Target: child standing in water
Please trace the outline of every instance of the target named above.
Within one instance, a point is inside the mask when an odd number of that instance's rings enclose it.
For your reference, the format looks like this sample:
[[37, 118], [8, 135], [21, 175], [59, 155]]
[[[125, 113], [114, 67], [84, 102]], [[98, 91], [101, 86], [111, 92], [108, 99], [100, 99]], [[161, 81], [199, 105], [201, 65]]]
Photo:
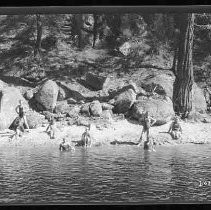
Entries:
[[152, 150], [155, 151], [154, 147], [154, 143], [153, 140], [150, 140], [149, 135], [149, 130], [151, 126], [155, 124], [156, 121], [157, 120], [149, 116], [149, 112], [147, 111], [144, 118], [143, 127], [140, 139], [139, 138], [139, 142], [138, 146], [140, 146], [142, 141], [142, 137], [145, 132], [146, 134], [146, 141], [144, 143], [144, 149], [148, 149], [149, 148], [149, 144], [151, 144]]
[[50, 139], [55, 139], [55, 120], [53, 116], [51, 116], [49, 120], [49, 124], [46, 130], [47, 134], [49, 132], [50, 135]]
[[91, 126], [89, 123], [89, 125], [85, 130], [85, 131], [82, 135], [81, 141], [84, 147], [85, 145], [87, 148], [88, 144], [89, 144], [91, 148], [91, 139], [90, 132]]

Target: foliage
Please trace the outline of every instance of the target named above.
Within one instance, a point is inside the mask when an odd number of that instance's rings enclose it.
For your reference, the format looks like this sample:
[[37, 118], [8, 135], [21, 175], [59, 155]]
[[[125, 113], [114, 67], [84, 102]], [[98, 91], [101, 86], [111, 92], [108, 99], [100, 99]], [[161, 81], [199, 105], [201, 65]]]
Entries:
[[[144, 64], [152, 64], [158, 66], [165, 61], [171, 66], [172, 58], [173, 54], [178, 43], [177, 31], [179, 27], [179, 23], [177, 17], [180, 14], [158, 13], [150, 14], [146, 13], [140, 14], [135, 13], [125, 14], [121, 13], [117, 14], [104, 13], [104, 14], [93, 13], [91, 14], [40, 14], [42, 25], [42, 29], [40, 49], [40, 58], [34, 58], [34, 54], [37, 37], [37, 22], [36, 15], [29, 14], [27, 15], [0, 15], [0, 68], [4, 74], [12, 69], [17, 69], [28, 75], [33, 72], [34, 66], [36, 66], [37, 71], [59, 71], [65, 70], [69, 72], [75, 72], [80, 69], [89, 69], [81, 64], [78, 57], [72, 58], [80, 51], [84, 51], [89, 48], [95, 48], [97, 52], [102, 49], [109, 52], [117, 52], [110, 55], [119, 58], [118, 64], [124, 67], [128, 72], [130, 68], [139, 67]], [[209, 26], [211, 22], [211, 14], [196, 14], [194, 37], [193, 64], [199, 68], [193, 68], [197, 71], [205, 71], [209, 72], [211, 65], [211, 60], [209, 58], [211, 50], [211, 31]], [[126, 56], [122, 55], [119, 51], [119, 47], [127, 41], [131, 44], [130, 54]]]

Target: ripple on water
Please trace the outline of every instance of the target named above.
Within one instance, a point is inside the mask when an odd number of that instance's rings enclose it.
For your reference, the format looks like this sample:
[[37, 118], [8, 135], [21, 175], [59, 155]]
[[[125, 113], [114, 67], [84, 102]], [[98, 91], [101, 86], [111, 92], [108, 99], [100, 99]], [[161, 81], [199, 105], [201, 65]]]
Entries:
[[112, 146], [85, 148], [77, 148], [75, 152], [69, 152], [63, 153], [59, 151], [56, 145], [49, 148], [47, 146], [26, 148], [22, 147], [17, 147], [7, 150], [0, 148], [0, 185], [1, 189], [0, 194], [0, 203], [40, 203], [59, 202], [63, 203], [80, 202], [120, 202], [124, 201], [129, 202], [166, 202], [211, 201], [210, 194], [210, 187], [198, 187], [200, 180], [206, 180], [211, 177], [210, 166], [211, 159], [210, 152], [210, 146], [198, 145], [170, 147], [159, 147], [156, 152], [151, 152], [144, 151], [140, 148], [131, 146]]

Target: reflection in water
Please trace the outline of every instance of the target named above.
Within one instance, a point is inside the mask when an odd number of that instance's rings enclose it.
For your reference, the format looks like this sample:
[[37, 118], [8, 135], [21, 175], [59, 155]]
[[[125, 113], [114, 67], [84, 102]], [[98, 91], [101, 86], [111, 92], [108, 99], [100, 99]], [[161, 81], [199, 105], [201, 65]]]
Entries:
[[38, 148], [34, 147], [26, 149], [22, 147], [15, 147], [8, 150], [4, 148], [0, 148], [0, 203], [53, 203], [110, 202], [168, 202], [211, 201], [210, 195], [211, 187], [198, 187], [199, 180], [207, 180], [211, 177], [210, 166], [211, 159], [210, 152], [210, 146], [200, 145], [169, 147], [159, 147], [156, 152], [150, 152], [134, 146], [128, 145], [115, 145], [111, 146], [86, 148], [78, 148], [74, 151], [63, 152], [59, 151], [57, 147]]

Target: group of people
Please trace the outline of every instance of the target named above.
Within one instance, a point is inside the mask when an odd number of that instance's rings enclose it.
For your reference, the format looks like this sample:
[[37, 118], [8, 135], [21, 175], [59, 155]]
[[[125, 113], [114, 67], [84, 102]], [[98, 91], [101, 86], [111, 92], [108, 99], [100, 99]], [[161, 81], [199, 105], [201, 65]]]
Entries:
[[[156, 119], [152, 118], [154, 117], [149, 116], [149, 112], [146, 112], [144, 117], [143, 124], [142, 122], [143, 127], [139, 141], [138, 146], [140, 146], [143, 140], [143, 134], [147, 135], [146, 136], [146, 140], [144, 142], [144, 149], [148, 150], [152, 149], [152, 151], [155, 151], [155, 143], [152, 138], [149, 138], [150, 131], [150, 127], [151, 127], [156, 123]], [[168, 132], [172, 137], [174, 139], [180, 139], [181, 137], [182, 132], [182, 128], [179, 122], [179, 117], [175, 116], [173, 121], [170, 126]], [[80, 146], [86, 146], [90, 145], [91, 147], [91, 142], [90, 129], [91, 125], [89, 125], [85, 130], [85, 131], [82, 135], [81, 141], [76, 145]], [[60, 145], [59, 149], [62, 151], [71, 149], [74, 150], [74, 147], [67, 143], [65, 138], [63, 138], [63, 140]]]
[[[144, 149], [148, 149], [151, 148], [154, 152], [155, 150], [155, 143], [153, 139], [149, 137], [150, 132], [150, 128], [156, 123], [156, 119], [150, 116], [148, 111], [147, 111], [144, 116], [143, 122], [142, 123], [143, 127], [140, 138], [138, 144], [138, 146], [140, 146], [142, 142], [144, 133], [146, 135], [146, 139], [144, 142]], [[27, 122], [26, 115], [23, 105], [22, 100], [21, 101], [20, 99], [19, 104], [16, 108], [16, 113], [17, 111], [18, 116], [13, 123], [13, 129], [15, 130], [15, 134], [10, 138], [12, 139], [16, 136], [16, 138], [22, 135], [22, 134], [25, 130], [25, 127], [29, 132], [29, 127]], [[169, 128], [168, 132], [172, 137], [174, 139], [178, 139], [180, 138], [182, 133], [182, 129], [177, 116], [175, 116], [175, 117]], [[83, 146], [87, 147], [88, 145], [91, 146], [91, 137], [90, 133], [91, 125], [90, 123], [88, 127], [87, 127], [82, 135], [81, 140], [75, 145], [79, 146]], [[55, 137], [56, 125], [55, 120], [53, 116], [51, 116], [49, 120], [49, 123], [46, 130], [50, 137], [50, 139], [54, 139]], [[59, 148], [61, 151], [65, 150], [74, 149], [74, 146], [70, 145], [67, 141], [66, 143], [66, 138], [64, 137], [61, 142]]]
[[[90, 146], [90, 148], [92, 143], [91, 141], [91, 137], [90, 132], [91, 124], [89, 124], [88, 128], [87, 126], [83, 134], [82, 135], [81, 139], [75, 146], [86, 146], [84, 147]], [[62, 140], [62, 141], [59, 146], [59, 149], [60, 151], [75, 150], [74, 146], [70, 144], [71, 143], [66, 142], [66, 138], [64, 137]]]
[[[155, 118], [149, 116], [149, 112], [146, 112], [144, 118], [142, 125], [143, 125], [142, 133], [141, 134], [138, 145], [139, 146], [141, 145], [143, 138], [143, 134], [146, 134], [146, 140], [144, 142], [144, 149], [148, 149], [151, 148], [153, 152], [154, 150], [155, 152], [155, 143], [153, 139], [151, 138], [149, 138], [150, 128], [151, 127], [156, 123], [156, 119], [153, 119]], [[173, 122], [172, 122], [168, 131], [168, 132], [172, 137], [174, 139], [180, 139], [182, 132], [182, 130], [181, 126], [179, 122], [179, 118], [176, 116], [175, 115]]]

